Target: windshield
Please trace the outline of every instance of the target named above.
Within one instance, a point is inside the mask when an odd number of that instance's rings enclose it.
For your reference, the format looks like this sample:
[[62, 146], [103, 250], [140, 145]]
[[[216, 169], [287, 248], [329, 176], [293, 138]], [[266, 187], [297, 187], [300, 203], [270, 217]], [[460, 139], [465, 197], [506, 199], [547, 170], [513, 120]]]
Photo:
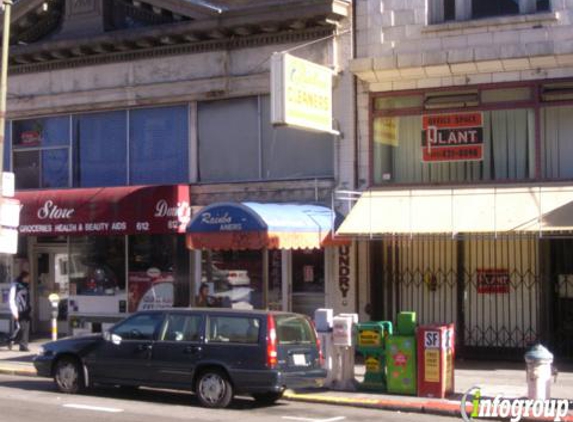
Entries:
[[278, 344], [286, 345], [301, 344], [316, 344], [316, 340], [314, 331], [307, 319], [303, 317], [294, 315], [281, 315], [273, 317], [275, 320]]

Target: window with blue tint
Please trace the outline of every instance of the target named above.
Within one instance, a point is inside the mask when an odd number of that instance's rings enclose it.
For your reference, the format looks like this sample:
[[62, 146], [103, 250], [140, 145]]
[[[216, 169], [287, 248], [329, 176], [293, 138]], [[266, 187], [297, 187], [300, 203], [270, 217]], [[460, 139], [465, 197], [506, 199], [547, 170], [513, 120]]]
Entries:
[[73, 152], [74, 156], [73, 179], [73, 185], [80, 187], [94, 187], [119, 186], [127, 184], [127, 111], [113, 111], [115, 112], [94, 113], [73, 116]]
[[139, 109], [130, 111], [129, 124], [129, 162], [130, 184], [155, 184], [184, 183], [188, 182], [188, 169], [189, 165], [188, 152], [188, 111], [187, 106]]
[[21, 120], [13, 122], [13, 148], [34, 147], [69, 146], [70, 138], [69, 116], [62, 116], [60, 117], [53, 117], [33, 119]]
[[41, 179], [41, 188], [54, 188], [69, 187], [69, 153], [68, 149], [49, 149], [41, 152], [42, 156]]
[[11, 131], [13, 164], [12, 168], [15, 175], [17, 189], [57, 188], [69, 187], [70, 154], [70, 120], [69, 116], [41, 118], [13, 121]]

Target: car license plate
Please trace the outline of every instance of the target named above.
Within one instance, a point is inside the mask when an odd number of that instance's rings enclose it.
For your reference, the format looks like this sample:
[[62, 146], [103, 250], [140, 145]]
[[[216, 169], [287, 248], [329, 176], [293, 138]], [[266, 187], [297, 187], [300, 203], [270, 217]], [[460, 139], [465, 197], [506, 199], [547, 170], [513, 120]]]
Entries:
[[295, 366], [305, 366], [307, 365], [306, 358], [304, 354], [293, 354], [293, 362]]

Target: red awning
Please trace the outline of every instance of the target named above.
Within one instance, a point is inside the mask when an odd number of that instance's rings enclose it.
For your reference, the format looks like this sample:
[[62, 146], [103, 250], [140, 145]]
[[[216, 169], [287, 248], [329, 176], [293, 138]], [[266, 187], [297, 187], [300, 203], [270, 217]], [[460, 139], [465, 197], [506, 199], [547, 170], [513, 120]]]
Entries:
[[184, 233], [190, 218], [190, 208], [189, 185], [167, 185], [165, 186], [135, 186], [31, 191], [17, 192], [16, 197], [22, 204], [19, 233], [29, 235], [111, 235]]

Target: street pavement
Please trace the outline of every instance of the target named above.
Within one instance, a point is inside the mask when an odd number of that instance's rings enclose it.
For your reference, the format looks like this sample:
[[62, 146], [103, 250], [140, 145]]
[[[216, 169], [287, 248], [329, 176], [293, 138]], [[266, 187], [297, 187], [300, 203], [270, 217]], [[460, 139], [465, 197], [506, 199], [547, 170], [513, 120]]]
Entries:
[[[325, 390], [296, 392], [288, 391], [284, 397], [292, 403], [295, 402], [304, 409], [315, 409], [315, 405], [336, 405], [356, 408], [386, 410], [460, 417], [460, 401], [463, 393], [475, 386], [479, 386], [483, 397], [494, 397], [501, 394], [504, 398], [517, 398], [526, 396], [527, 390], [525, 379], [525, 363], [512, 362], [456, 361], [455, 386], [455, 394], [445, 399], [435, 399], [354, 391], [339, 391]], [[24, 376], [35, 376], [32, 360], [40, 345], [45, 341], [39, 340], [31, 343], [29, 353], [0, 348], [0, 374]], [[557, 364], [559, 371], [556, 382], [552, 384], [551, 397], [557, 399], [573, 399], [573, 364], [562, 364]], [[356, 365], [356, 381], [360, 382], [364, 372], [364, 365]], [[571, 402], [569, 415], [563, 420], [573, 422], [573, 402]], [[312, 406], [305, 407], [304, 403], [312, 403]]]
[[93, 422], [175, 422], [183, 421], [206, 422], [234, 422], [238, 420], [252, 422], [407, 422], [450, 422], [451, 418], [442, 416], [413, 414], [352, 407], [331, 406], [317, 403], [310, 406], [305, 403], [281, 401], [271, 406], [262, 406], [257, 404], [250, 398], [239, 398], [234, 401], [229, 409], [219, 410], [201, 408], [192, 394], [176, 391], [141, 389], [135, 392], [125, 392], [116, 388], [98, 389], [87, 395], [63, 395], [57, 392], [51, 380], [47, 379], [6, 375], [0, 375], [0, 421], [5, 422], [44, 422], [48, 421], [75, 422], [86, 420]]

